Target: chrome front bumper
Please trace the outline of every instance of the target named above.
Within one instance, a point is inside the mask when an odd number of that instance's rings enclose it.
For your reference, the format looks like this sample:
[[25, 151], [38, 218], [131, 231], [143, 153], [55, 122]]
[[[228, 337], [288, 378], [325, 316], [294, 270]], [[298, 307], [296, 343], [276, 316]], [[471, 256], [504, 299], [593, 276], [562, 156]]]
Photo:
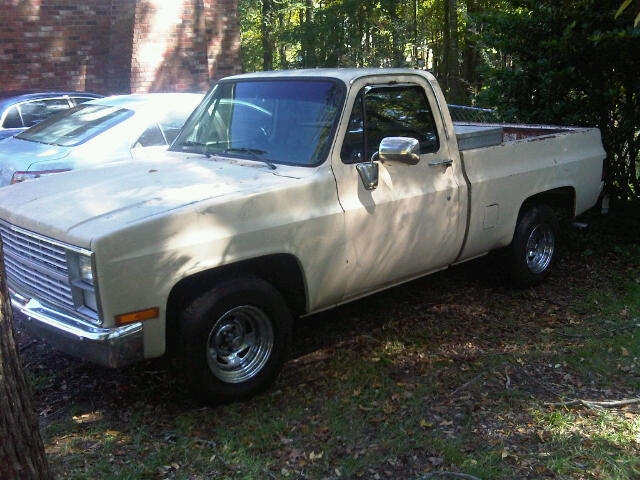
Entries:
[[24, 317], [22, 322], [23, 328], [33, 336], [44, 340], [53, 347], [70, 355], [108, 367], [118, 367], [134, 363], [143, 360], [144, 356], [142, 323], [137, 323], [115, 328], [102, 328], [91, 324], [77, 317], [71, 316], [56, 309], [42, 304], [34, 299], [27, 298], [10, 289], [11, 304], [14, 310], [21, 313]]

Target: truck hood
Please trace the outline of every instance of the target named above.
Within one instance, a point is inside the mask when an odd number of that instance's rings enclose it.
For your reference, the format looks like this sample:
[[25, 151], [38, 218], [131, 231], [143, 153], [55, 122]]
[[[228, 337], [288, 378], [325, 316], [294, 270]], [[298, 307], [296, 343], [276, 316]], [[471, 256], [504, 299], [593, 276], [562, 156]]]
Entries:
[[68, 156], [72, 149], [70, 147], [58, 146], [24, 140], [15, 137], [11, 137], [0, 142], [0, 184], [2, 186], [10, 184], [13, 174], [17, 171], [26, 171], [34, 163], [45, 161], [59, 160]]
[[116, 163], [97, 168], [78, 170], [43, 177], [0, 189], [0, 219], [28, 230], [85, 248], [90, 248], [93, 239], [167, 212], [204, 201], [221, 202], [235, 196], [244, 196], [269, 190], [312, 174], [316, 169], [280, 165], [274, 170], [260, 162], [166, 152], [160, 160]]

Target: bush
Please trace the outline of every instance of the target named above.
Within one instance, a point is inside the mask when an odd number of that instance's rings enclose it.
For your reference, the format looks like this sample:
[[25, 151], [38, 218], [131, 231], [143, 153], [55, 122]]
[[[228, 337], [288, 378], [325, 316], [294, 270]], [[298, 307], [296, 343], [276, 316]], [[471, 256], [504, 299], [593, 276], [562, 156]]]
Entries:
[[501, 52], [487, 57], [489, 66], [484, 70], [486, 84], [476, 103], [497, 109], [505, 121], [586, 126], [596, 126], [601, 129], [607, 154], [606, 169], [606, 190], [613, 197], [640, 203], [640, 81], [640, 51], [637, 47], [640, 39], [640, 29], [634, 28], [632, 10], [615, 19], [620, 0], [586, 0], [580, 1], [518, 0], [509, 2], [509, 7], [485, 15], [476, 20], [484, 25], [481, 41], [487, 52]]

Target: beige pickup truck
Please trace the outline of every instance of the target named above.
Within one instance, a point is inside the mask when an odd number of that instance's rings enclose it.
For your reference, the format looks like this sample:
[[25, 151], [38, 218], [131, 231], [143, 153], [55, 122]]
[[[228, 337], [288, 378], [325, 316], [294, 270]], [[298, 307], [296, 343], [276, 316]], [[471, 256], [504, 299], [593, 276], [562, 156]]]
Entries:
[[295, 318], [318, 312], [501, 248], [515, 284], [532, 286], [545, 279], [557, 256], [558, 218], [578, 215], [596, 204], [601, 188], [604, 153], [598, 129], [543, 126], [453, 124], [441, 90], [431, 73], [406, 69], [317, 69], [239, 75], [217, 82], [197, 108], [166, 155], [159, 158], [60, 174], [0, 190], [0, 225], [7, 277], [14, 308], [24, 313], [26, 328], [64, 351], [104, 365], [116, 367], [174, 352], [191, 387], [208, 402], [229, 401], [253, 395], [271, 383], [285, 361]]

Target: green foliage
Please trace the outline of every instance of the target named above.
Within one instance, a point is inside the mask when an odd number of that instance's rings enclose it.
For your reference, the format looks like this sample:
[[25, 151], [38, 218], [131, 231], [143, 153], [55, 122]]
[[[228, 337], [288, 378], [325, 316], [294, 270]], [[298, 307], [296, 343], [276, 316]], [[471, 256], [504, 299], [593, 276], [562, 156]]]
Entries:
[[262, 55], [260, 24], [261, 19], [260, 10], [260, 2], [256, 0], [240, 0], [238, 3], [238, 12], [240, 20], [241, 36], [242, 47], [241, 52], [243, 66], [246, 71], [253, 71], [260, 70]]
[[477, 66], [483, 60], [476, 46], [477, 27], [472, 23], [475, 13], [497, 3], [491, 0], [415, 0], [398, 2], [389, 0], [329, 0], [321, 2], [310, 0], [239, 0], [243, 64], [246, 71], [293, 68], [338, 67], [402, 67], [427, 68], [437, 75], [450, 101], [469, 104], [472, 95], [480, 89], [481, 81]]
[[[631, 4], [633, 0], [625, 0], [620, 6], [617, 12], [616, 13], [616, 18], [622, 14]], [[640, 23], [640, 13], [638, 13], [635, 18], [634, 21], [634, 27], [637, 27]]]
[[640, 69], [640, 30], [632, 28], [627, 15], [616, 16], [618, 0], [547, 1], [520, 0], [511, 2], [509, 8], [489, 12], [479, 18], [487, 28], [482, 38], [488, 62], [485, 68], [485, 88], [477, 101], [497, 108], [507, 120], [519, 122], [597, 126], [602, 130], [604, 143], [607, 154], [607, 186], [609, 193], [622, 199], [640, 201], [640, 85], [637, 73]]
[[276, 2], [267, 2], [269, 9], [265, 11], [265, 1], [240, 0], [239, 5], [241, 24], [244, 68], [248, 70], [258, 70], [265, 67], [260, 61], [265, 48], [261, 44], [261, 21], [266, 24], [271, 37], [275, 68], [338, 66], [400, 66], [406, 64], [407, 46], [415, 40], [416, 22], [414, 4], [406, 2], [359, 0], [329, 1], [318, 4], [314, 2], [297, 0]]

